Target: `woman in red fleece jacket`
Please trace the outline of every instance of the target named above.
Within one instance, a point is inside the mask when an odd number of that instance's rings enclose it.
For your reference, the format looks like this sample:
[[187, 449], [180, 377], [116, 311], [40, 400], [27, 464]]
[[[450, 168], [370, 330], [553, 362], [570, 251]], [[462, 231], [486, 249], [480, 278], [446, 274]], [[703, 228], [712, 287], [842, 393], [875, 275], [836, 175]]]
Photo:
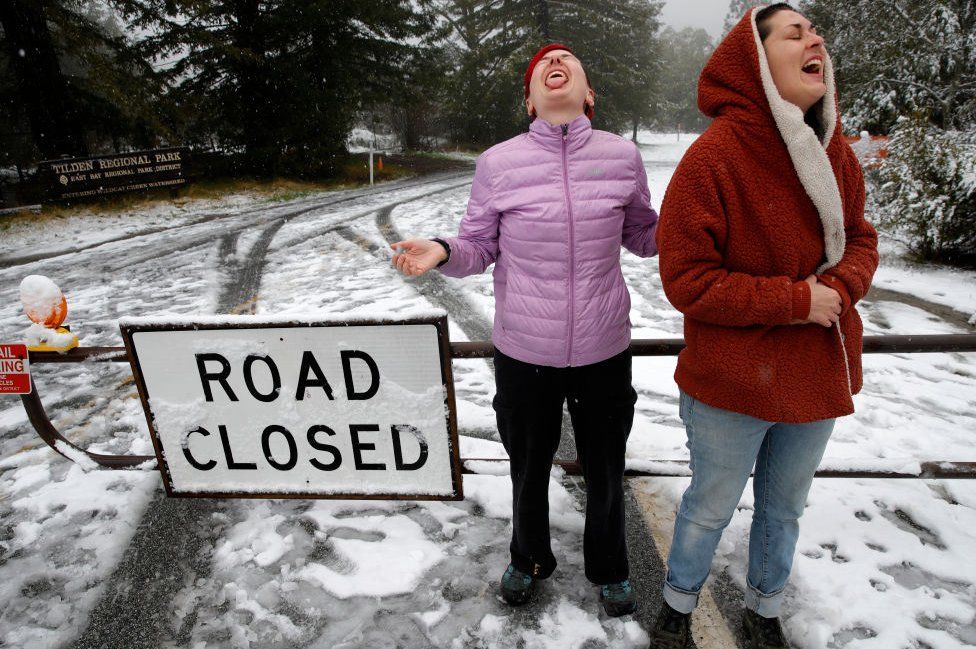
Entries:
[[842, 137], [831, 64], [822, 39], [808, 20], [784, 3], [750, 10], [717, 48], [700, 76], [698, 104], [713, 123], [688, 151], [675, 172], [664, 199], [657, 236], [663, 285], [670, 302], [685, 315], [685, 348], [679, 357], [675, 378], [681, 390], [681, 416], [686, 426], [693, 478], [679, 508], [665, 586], [665, 600], [651, 646], [683, 646], [688, 634], [688, 623], [723, 529], [728, 524], [755, 463], [755, 509], [751, 531], [745, 625], [752, 647], [787, 647], [777, 618], [790, 570], [805, 499], [836, 417], [853, 413], [852, 395], [861, 389], [861, 323], [854, 304], [866, 294], [878, 262], [876, 231], [864, 218], [864, 185], [858, 161]]

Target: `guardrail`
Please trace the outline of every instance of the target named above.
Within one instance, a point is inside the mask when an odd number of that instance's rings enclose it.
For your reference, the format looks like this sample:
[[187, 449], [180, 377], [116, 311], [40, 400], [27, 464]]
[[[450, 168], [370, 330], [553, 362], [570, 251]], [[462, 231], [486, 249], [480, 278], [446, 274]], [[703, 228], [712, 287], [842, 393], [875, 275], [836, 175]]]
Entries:
[[[976, 462], [937, 461], [921, 462], [907, 460], [895, 460], [883, 465], [871, 460], [872, 466], [856, 466], [821, 469], [814, 476], [821, 478], [898, 478], [921, 479], [976, 479]], [[156, 460], [155, 456], [97, 454], [78, 447], [62, 435], [50, 421], [37, 390], [36, 382], [32, 380], [30, 393], [21, 396], [29, 420], [42, 439], [58, 453], [74, 462], [82, 456], [102, 467], [110, 469], [124, 469], [133, 468]], [[866, 336], [863, 340], [863, 353], [917, 353], [976, 352], [976, 334], [951, 334], [947, 335], [900, 335]], [[30, 364], [95, 362], [129, 363], [129, 358], [124, 347], [80, 347], [63, 354], [54, 352], [29, 352]], [[686, 461], [668, 460], [647, 460], [626, 468], [625, 475], [633, 477], [650, 477], [691, 475]], [[634, 356], [675, 356], [685, 346], [682, 339], [640, 339], [632, 341], [630, 348]], [[494, 351], [490, 342], [451, 342], [452, 359], [490, 358]], [[463, 473], [480, 473], [474, 467], [480, 464], [508, 463], [507, 459], [491, 458], [462, 458]], [[577, 461], [555, 461], [569, 475], [582, 475]]]

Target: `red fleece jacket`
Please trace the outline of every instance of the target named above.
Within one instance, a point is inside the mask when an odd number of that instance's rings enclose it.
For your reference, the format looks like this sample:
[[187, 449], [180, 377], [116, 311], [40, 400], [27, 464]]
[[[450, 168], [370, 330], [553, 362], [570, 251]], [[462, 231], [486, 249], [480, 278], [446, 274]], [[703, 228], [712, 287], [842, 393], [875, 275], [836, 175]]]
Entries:
[[[774, 87], [751, 12], [732, 30], [707, 63], [699, 82], [699, 108], [714, 121], [683, 157], [664, 196], [657, 236], [663, 285], [670, 302], [685, 315], [685, 349], [680, 353], [675, 378], [682, 390], [705, 403], [769, 421], [798, 423], [842, 416], [853, 412], [852, 395], [861, 389], [862, 325], [854, 304], [866, 294], [878, 262], [876, 230], [864, 219], [864, 185], [859, 163], [841, 135], [830, 61], [825, 61], [826, 97], [812, 109], [820, 125], [808, 127], [799, 108], [785, 102]], [[803, 280], [812, 273], [841, 294], [844, 306], [839, 328], [813, 324], [791, 325], [791, 320], [807, 318], [810, 307], [809, 287]]]

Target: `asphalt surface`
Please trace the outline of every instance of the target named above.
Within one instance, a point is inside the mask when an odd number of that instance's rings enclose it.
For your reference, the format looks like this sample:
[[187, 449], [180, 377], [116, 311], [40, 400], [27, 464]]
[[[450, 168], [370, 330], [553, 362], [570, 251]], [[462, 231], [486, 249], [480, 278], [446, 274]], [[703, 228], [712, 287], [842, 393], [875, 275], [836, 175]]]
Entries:
[[[402, 239], [391, 216], [398, 206], [466, 185], [470, 183], [470, 173], [454, 173], [328, 196], [237, 212], [208, 214], [176, 228], [143, 230], [93, 244], [32, 255], [0, 259], [0, 269], [30, 264], [33, 273], [60, 266], [64, 256], [80, 252], [92, 253], [92, 268], [104, 273], [123, 272], [130, 266], [171, 258], [164, 267], [178, 268], [178, 255], [216, 243], [216, 263], [222, 279], [214, 304], [214, 313], [252, 313], [260, 288], [269, 249], [299, 247], [310, 238], [332, 232], [388, 264], [389, 250], [357, 232], [356, 225], [375, 226], [388, 244]], [[70, 646], [79, 649], [100, 647], [153, 648], [163, 640], [183, 647], [195, 622], [192, 613], [174, 630], [171, 603], [175, 595], [209, 573], [211, 554], [222, 533], [220, 512], [228, 506], [226, 501], [203, 499], [170, 499], [160, 492], [150, 505], [92, 614], [85, 632]], [[649, 631], [660, 606], [670, 516], [648, 510], [648, 500], [640, 497], [637, 480], [627, 484], [627, 533], [633, 584], [637, 591], [640, 606], [633, 618]], [[490, 340], [491, 324], [462, 291], [456, 289], [437, 272], [409, 280], [414, 288], [433, 304], [446, 310], [470, 340]], [[725, 574], [717, 574], [709, 583], [709, 592], [696, 614], [728, 637], [736, 637], [741, 624], [742, 594]], [[900, 301], [918, 306], [947, 320], [972, 326], [952, 310], [884, 289], [873, 289], [869, 298]], [[290, 239], [281, 240], [282, 227], [291, 220], [308, 215], [321, 215], [321, 224]], [[564, 412], [562, 436], [557, 459], [576, 459], [569, 415]], [[384, 200], [385, 193], [431, 184], [430, 192], [394, 200]], [[565, 479], [579, 504], [586, 496], [582, 478], [569, 476]], [[101, 247], [125, 243], [125, 254], [98, 255]], [[362, 210], [332, 218], [328, 212], [337, 207], [356, 209], [362, 203]], [[726, 649], [730, 645], [713, 640], [697, 645], [703, 649]], [[464, 431], [468, 434], [498, 439], [494, 431]], [[244, 236], [252, 237], [246, 255], [240, 254]], [[519, 615], [542, 613], [530, 605]]]

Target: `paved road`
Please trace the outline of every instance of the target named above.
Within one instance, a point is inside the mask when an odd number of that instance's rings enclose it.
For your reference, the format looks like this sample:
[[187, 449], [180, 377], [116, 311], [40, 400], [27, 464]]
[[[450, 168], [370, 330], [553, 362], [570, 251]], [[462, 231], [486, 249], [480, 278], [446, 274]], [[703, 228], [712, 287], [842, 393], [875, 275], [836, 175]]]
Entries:
[[[33, 255], [0, 259], [0, 282], [10, 283], [28, 271], [58, 277], [67, 293], [84, 294], [110, 282], [113, 276], [137, 276], [157, 293], [157, 300], [187, 301], [199, 313], [238, 313], [255, 311], [270, 251], [297, 250], [310, 240], [332, 234], [385, 264], [390, 256], [373, 235], [392, 243], [401, 238], [394, 217], [396, 207], [467, 187], [470, 173], [441, 175], [370, 189], [312, 198], [234, 213], [205, 214], [179, 227], [147, 229], [93, 244]], [[192, 646], [200, 622], [195, 609], [174, 623], [174, 600], [196, 587], [209, 588], [213, 552], [233, 515], [234, 504], [223, 501], [166, 499], [160, 492], [149, 504], [139, 525], [92, 613], [86, 628], [72, 648]], [[660, 591], [672, 517], [641, 489], [641, 481], [632, 481], [627, 490], [628, 541], [641, 607], [634, 619], [648, 629], [660, 604]], [[733, 646], [740, 621], [741, 594], [726, 576], [719, 574], [704, 597], [694, 631], [701, 649]], [[410, 284], [432, 304], [443, 307], [470, 340], [487, 340], [492, 326], [468, 296], [435, 272]], [[95, 378], [84, 396], [66, 387], [83, 375], [78, 371], [65, 371], [48, 409], [80, 412], [73, 422], [74, 438], [84, 443], [86, 426], [97, 416], [97, 396], [132, 389], [126, 377], [110, 374]], [[110, 323], [117, 317], [151, 305], [147, 296], [141, 301], [92, 301], [106, 310], [85, 337], [85, 344], [106, 344], [115, 334]], [[905, 301], [954, 322], [959, 319], [943, 308], [889, 291], [874, 291], [875, 299]], [[186, 290], [175, 278], [185, 280], [217, 272], [219, 283], [215, 294]], [[564, 416], [563, 440], [557, 457], [568, 460], [575, 456], [568, 416]], [[371, 618], [375, 633], [390, 633], [391, 615], [377, 611]], [[524, 620], [540, 614], [549, 601], [544, 599], [519, 614]], [[567, 477], [567, 484], [578, 501], [584, 497], [581, 479]], [[461, 430], [465, 435], [495, 438], [494, 430]], [[8, 449], [27, 442], [26, 437], [6, 442]], [[414, 639], [425, 637], [417, 630], [409, 632]], [[490, 597], [490, 586], [480, 595]]]

